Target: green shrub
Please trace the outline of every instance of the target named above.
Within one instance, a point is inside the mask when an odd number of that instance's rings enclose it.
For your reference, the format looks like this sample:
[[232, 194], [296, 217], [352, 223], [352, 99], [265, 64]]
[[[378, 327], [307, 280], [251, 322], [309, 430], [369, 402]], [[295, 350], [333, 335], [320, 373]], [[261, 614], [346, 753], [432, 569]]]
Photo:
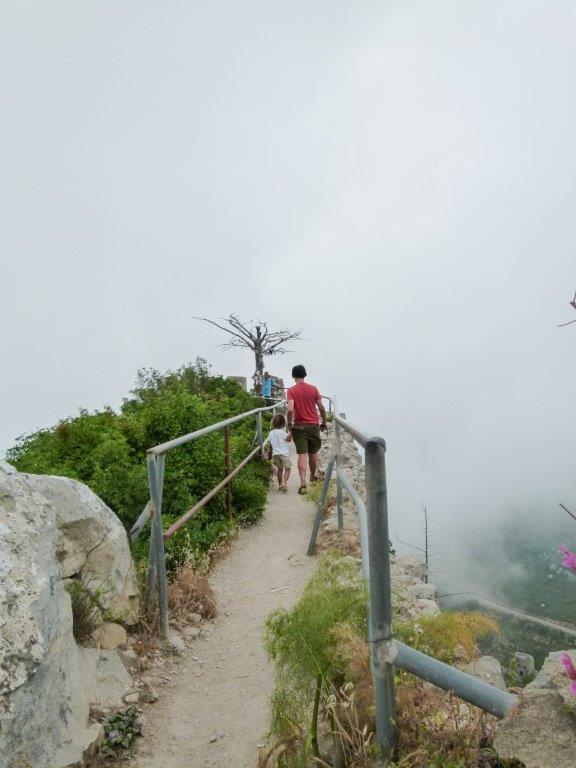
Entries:
[[103, 590], [94, 588], [83, 576], [68, 582], [66, 586], [71, 598], [71, 602], [73, 625], [73, 635], [77, 643], [84, 644], [90, 640], [93, 633], [102, 623], [105, 611], [102, 604]]
[[142, 735], [142, 729], [138, 711], [135, 706], [106, 715], [102, 720], [104, 734], [104, 740], [102, 746], [102, 754], [107, 757], [116, 757], [124, 750], [129, 750], [133, 745], [135, 738]]
[[286, 752], [286, 766], [305, 766], [311, 754], [318, 756], [317, 725], [322, 690], [327, 697], [331, 695], [343, 670], [340, 648], [339, 630], [345, 625], [353, 632], [364, 636], [366, 629], [366, 608], [367, 594], [358, 563], [352, 557], [340, 557], [333, 554], [324, 557], [297, 604], [289, 611], [279, 608], [266, 621], [265, 640], [268, 653], [276, 667], [276, 685], [272, 700], [271, 733], [275, 739], [293, 742], [289, 758]]
[[[109, 408], [93, 412], [81, 410], [78, 416], [63, 420], [54, 427], [20, 438], [6, 456], [20, 471], [68, 476], [86, 483], [108, 504], [129, 529], [148, 501], [149, 495], [145, 454], [150, 447], [260, 406], [261, 401], [247, 393], [234, 381], [211, 375], [205, 361], [198, 359], [196, 363], [163, 374], [151, 369], [139, 371], [136, 387], [124, 401], [118, 413]], [[238, 523], [251, 523], [260, 517], [264, 509], [269, 477], [268, 465], [256, 460], [245, 467], [233, 484], [233, 521], [227, 517], [224, 492], [214, 499], [166, 545], [170, 571], [185, 559], [200, 557], [234, 533]], [[166, 526], [188, 510], [225, 476], [224, 437], [220, 430], [167, 453], [164, 476], [163, 515]], [[232, 465], [236, 466], [252, 450], [255, 431], [255, 419], [248, 419], [231, 427], [231, 445]], [[134, 549], [136, 559], [147, 557], [147, 542], [143, 535]]]

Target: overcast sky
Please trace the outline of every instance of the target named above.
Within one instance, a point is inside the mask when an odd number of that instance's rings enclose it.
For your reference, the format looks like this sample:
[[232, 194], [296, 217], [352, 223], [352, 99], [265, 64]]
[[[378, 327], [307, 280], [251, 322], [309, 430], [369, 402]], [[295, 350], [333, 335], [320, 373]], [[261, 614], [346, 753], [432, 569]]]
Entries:
[[288, 380], [292, 363], [305, 362], [310, 380], [327, 393], [336, 393], [350, 420], [379, 432], [387, 439], [391, 529], [412, 540], [419, 538], [419, 502], [427, 501], [438, 535], [459, 520], [501, 514], [510, 506], [539, 505], [543, 519], [555, 515], [559, 498], [576, 507], [575, 439], [576, 325], [558, 329], [555, 324], [576, 318], [568, 303], [576, 289], [576, 107], [574, 97], [576, 6], [570, 0], [405, 0], [401, 2], [177, 0], [21, 2], [0, 6], [0, 78], [3, 108], [0, 126], [1, 309], [0, 452], [19, 435], [53, 423], [81, 408], [120, 403], [140, 367], [173, 368], [202, 355], [221, 373], [250, 375], [254, 366], [248, 354], [220, 351], [221, 334], [192, 320], [191, 315], [261, 317], [273, 325], [305, 329], [295, 354], [269, 360], [268, 369]]

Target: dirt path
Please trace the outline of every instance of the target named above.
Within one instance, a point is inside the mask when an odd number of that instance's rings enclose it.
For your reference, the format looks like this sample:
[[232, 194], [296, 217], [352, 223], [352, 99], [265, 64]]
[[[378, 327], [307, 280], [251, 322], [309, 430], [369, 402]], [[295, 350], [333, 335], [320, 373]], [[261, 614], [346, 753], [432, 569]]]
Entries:
[[297, 472], [293, 468], [288, 495], [271, 488], [265, 517], [258, 525], [242, 531], [226, 557], [214, 567], [211, 580], [218, 599], [219, 615], [205, 636], [196, 641], [179, 665], [174, 686], [165, 690], [159, 702], [146, 710], [146, 736], [135, 765], [141, 768], [256, 768], [258, 755], [258, 745], [267, 731], [272, 674], [262, 642], [263, 624], [269, 613], [279, 606], [291, 607], [299, 596], [314, 567], [315, 561], [305, 555], [311, 529], [314, 506], [297, 496]]

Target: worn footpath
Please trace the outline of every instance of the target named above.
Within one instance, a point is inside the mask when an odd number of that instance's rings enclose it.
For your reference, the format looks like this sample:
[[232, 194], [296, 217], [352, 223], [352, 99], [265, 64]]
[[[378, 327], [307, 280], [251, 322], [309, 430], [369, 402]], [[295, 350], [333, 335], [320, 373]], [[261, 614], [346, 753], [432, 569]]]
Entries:
[[241, 532], [228, 553], [213, 569], [210, 579], [218, 600], [219, 616], [181, 659], [173, 681], [165, 687], [159, 702], [146, 713], [146, 735], [134, 764], [139, 768], [254, 768], [258, 760], [259, 745], [263, 742], [268, 727], [269, 699], [273, 683], [272, 669], [268, 662], [262, 639], [264, 623], [269, 613], [280, 606], [289, 607], [296, 602], [315, 566], [315, 558], [307, 557], [306, 552], [315, 507], [297, 495], [298, 480], [294, 457], [288, 494], [278, 492], [275, 485], [271, 486], [266, 513], [261, 523]]

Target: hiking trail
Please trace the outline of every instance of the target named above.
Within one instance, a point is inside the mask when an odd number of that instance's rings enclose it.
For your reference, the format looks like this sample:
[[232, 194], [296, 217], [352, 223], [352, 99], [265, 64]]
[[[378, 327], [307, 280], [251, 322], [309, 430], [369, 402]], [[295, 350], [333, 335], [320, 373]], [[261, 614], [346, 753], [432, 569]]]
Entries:
[[298, 599], [315, 566], [315, 559], [306, 555], [315, 506], [297, 495], [299, 481], [294, 452], [292, 453], [293, 467], [287, 493], [278, 492], [275, 479], [270, 488], [264, 517], [258, 524], [242, 530], [225, 555], [212, 569], [210, 579], [218, 601], [218, 615], [179, 662], [173, 681], [164, 688], [158, 704], [145, 710], [145, 735], [133, 764], [139, 768], [257, 768], [259, 750], [269, 726], [269, 700], [273, 684], [273, 672], [263, 645], [263, 626], [270, 612], [279, 607], [291, 607]]

